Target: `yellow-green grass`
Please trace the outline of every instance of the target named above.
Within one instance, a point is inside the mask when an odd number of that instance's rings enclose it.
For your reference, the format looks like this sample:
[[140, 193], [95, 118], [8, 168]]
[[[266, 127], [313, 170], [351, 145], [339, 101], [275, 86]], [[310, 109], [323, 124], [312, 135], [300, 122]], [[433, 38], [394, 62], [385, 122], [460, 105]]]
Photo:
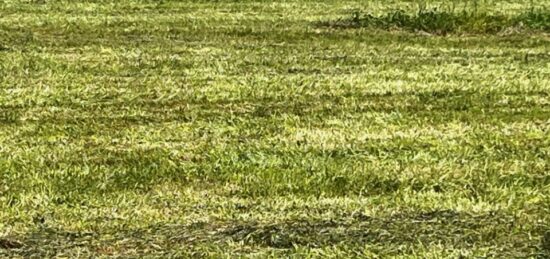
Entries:
[[[396, 29], [364, 28], [346, 29], [318, 26], [318, 22], [347, 17], [356, 9], [379, 15], [398, 9], [414, 12], [417, 3], [410, 1], [216, 1], [45, 1], [0, 1], [0, 256], [74, 257], [147, 256], [155, 257], [226, 256], [291, 257], [404, 257], [433, 258], [466, 256], [545, 257], [550, 253], [550, 37], [542, 31], [520, 31], [512, 33], [433, 36]], [[530, 6], [522, 1], [481, 1], [480, 10], [512, 15], [523, 12]], [[549, 5], [549, 1], [537, 1], [540, 6]]]

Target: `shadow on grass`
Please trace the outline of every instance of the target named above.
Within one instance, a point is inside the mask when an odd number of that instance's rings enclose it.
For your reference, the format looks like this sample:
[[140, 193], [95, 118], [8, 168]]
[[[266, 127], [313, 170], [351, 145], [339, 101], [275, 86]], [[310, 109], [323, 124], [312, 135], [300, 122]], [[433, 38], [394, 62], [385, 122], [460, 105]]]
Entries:
[[316, 248], [345, 244], [353, 249], [361, 250], [366, 245], [379, 245], [380, 253], [391, 254], [412, 253], [415, 246], [443, 245], [451, 249], [490, 248], [490, 255], [518, 257], [544, 255], [548, 253], [548, 233], [541, 229], [523, 229], [514, 217], [493, 212], [481, 215], [474, 215], [452, 211], [433, 211], [424, 213], [405, 213], [379, 218], [360, 214], [346, 215], [334, 220], [296, 220], [267, 224], [255, 222], [220, 222], [198, 223], [187, 225], [160, 225], [134, 230], [125, 230], [106, 232], [70, 232], [54, 228], [44, 227], [33, 233], [15, 238], [11, 242], [21, 243], [17, 246], [7, 247], [0, 251], [0, 255], [43, 256], [71, 255], [77, 252], [90, 255], [107, 255], [131, 253], [138, 254], [166, 254], [179, 250], [189, 253], [202, 247], [227, 247], [229, 243], [236, 242], [253, 249], [273, 248], [292, 251], [295, 247]]

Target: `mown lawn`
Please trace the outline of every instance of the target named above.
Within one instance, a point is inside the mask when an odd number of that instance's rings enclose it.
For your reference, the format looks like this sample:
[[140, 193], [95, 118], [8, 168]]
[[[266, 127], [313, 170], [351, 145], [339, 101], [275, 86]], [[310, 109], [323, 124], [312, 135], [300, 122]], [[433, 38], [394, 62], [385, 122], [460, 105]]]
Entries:
[[[418, 5], [411, 1], [145, 1], [0, 1], [0, 257], [227, 257], [246, 256], [269, 257], [390, 257], [434, 258], [449, 257], [550, 257], [550, 33], [542, 28], [500, 28], [498, 32], [481, 30], [469, 34], [464, 27], [442, 34], [392, 27], [392, 10], [414, 13]], [[529, 8], [525, 0], [480, 1], [479, 11], [512, 18]], [[358, 23], [338, 27], [355, 12], [367, 13], [384, 27]], [[458, 8], [472, 8], [470, 3], [456, 1]], [[549, 0], [535, 2], [550, 7]], [[415, 23], [416, 17], [402, 16]], [[545, 24], [542, 18], [533, 24]]]

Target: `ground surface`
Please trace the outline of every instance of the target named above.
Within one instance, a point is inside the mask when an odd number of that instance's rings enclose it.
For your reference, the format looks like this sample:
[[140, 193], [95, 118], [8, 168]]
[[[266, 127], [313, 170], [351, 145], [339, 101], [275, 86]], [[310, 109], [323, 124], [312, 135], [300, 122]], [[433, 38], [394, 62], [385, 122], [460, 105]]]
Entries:
[[[394, 8], [415, 9], [412, 2], [306, 2], [244, 2], [106, 1], [102, 2], [52, 1], [17, 2], [1, 1], [0, 12], [0, 256], [75, 257], [100, 256], [324, 256], [345, 257], [358, 256], [455, 257], [460, 256], [543, 257], [550, 252], [550, 36], [542, 33], [523, 33], [434, 36], [420, 33], [366, 29], [337, 29], [316, 26], [317, 22], [344, 17], [357, 8], [379, 14]], [[490, 1], [488, 9], [513, 13], [525, 7], [521, 1]]]

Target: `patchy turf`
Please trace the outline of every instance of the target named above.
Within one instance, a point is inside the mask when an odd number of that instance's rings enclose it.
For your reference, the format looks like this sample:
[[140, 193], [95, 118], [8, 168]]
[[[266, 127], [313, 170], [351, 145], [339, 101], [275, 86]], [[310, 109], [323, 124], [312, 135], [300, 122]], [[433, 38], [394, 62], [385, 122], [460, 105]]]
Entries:
[[[410, 1], [286, 1], [282, 2], [240, 1], [197, 2], [131, 0], [122, 2], [2, 1], [0, 5], [0, 256], [6, 257], [179, 257], [199, 256], [316, 257], [407, 257], [430, 258], [453, 257], [547, 257], [550, 253], [550, 43], [545, 13], [526, 29], [502, 34], [510, 24], [502, 23], [497, 31], [482, 29], [471, 34], [461, 25], [441, 33], [414, 27], [421, 15], [433, 15], [442, 22], [441, 12], [427, 13], [441, 3], [431, 2], [419, 15], [418, 4]], [[537, 9], [516, 0], [496, 1], [478, 7], [477, 14], [487, 15], [474, 26], [486, 26], [483, 19], [505, 14], [505, 23], [549, 5], [544, 0]], [[360, 9], [358, 19], [375, 19], [350, 30], [318, 24], [348, 16]], [[406, 23], [402, 28], [371, 26], [371, 21], [385, 23], [396, 10]], [[430, 36], [413, 31], [430, 31]]]

